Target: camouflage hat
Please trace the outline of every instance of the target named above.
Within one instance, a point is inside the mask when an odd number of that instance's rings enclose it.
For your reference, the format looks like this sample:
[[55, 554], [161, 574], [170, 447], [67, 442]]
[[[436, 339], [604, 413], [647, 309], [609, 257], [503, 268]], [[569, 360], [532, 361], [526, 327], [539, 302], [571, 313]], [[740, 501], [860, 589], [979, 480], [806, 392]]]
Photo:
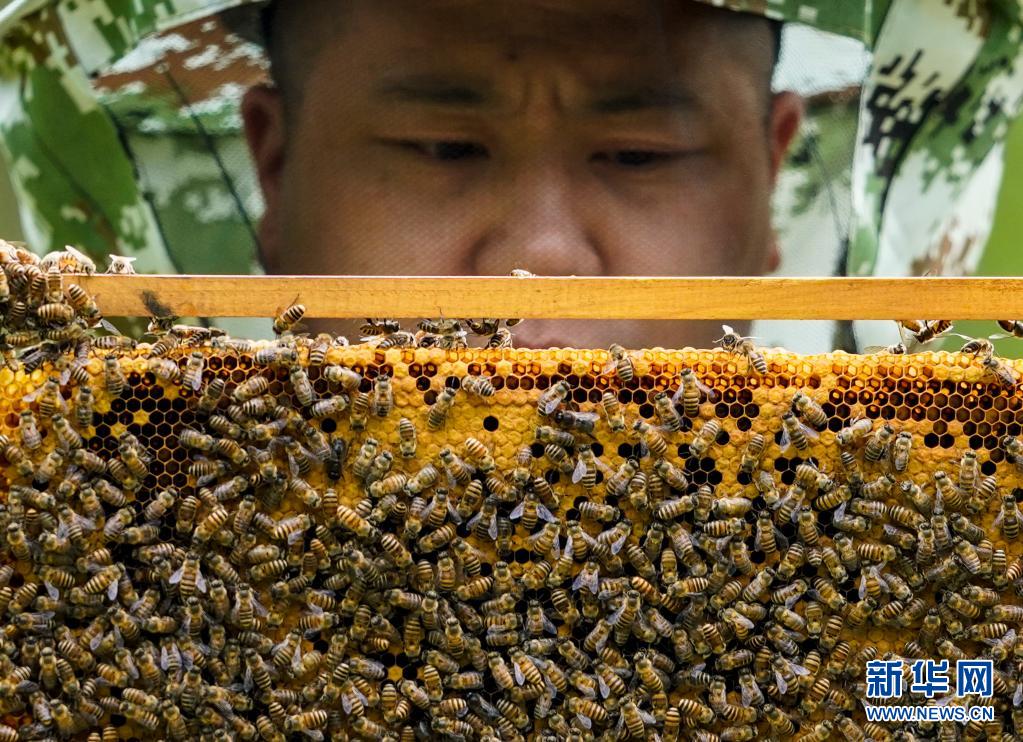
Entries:
[[[28, 240], [40, 252], [74, 243], [102, 260], [109, 252], [135, 256], [139, 271], [256, 272], [254, 224], [261, 212], [260, 195], [241, 133], [238, 103], [245, 87], [267, 74], [261, 49], [232, 33], [221, 16], [253, 0], [13, 0], [0, 11], [0, 146], [6, 154]], [[784, 249], [810, 246], [852, 275], [971, 272], [988, 235], [1001, 178], [1004, 139], [1023, 92], [1021, 0], [701, 0], [717, 6], [765, 16], [853, 40], [871, 53], [874, 61], [851, 88], [817, 91], [809, 100], [809, 117], [776, 193], [776, 222]], [[195, 244], [218, 245], [218, 250], [195, 250]]]

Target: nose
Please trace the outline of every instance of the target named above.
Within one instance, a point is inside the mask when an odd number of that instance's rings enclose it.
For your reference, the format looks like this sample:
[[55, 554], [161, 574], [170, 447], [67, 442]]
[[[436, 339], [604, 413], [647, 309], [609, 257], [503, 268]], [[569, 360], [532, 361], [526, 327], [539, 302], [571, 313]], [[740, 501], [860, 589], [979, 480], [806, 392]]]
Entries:
[[495, 177], [491, 202], [493, 211], [475, 248], [474, 268], [478, 275], [506, 275], [511, 268], [523, 268], [539, 275], [600, 275], [604, 268], [582, 178], [572, 172], [571, 167], [548, 151], [520, 162], [511, 173], [506, 169]]

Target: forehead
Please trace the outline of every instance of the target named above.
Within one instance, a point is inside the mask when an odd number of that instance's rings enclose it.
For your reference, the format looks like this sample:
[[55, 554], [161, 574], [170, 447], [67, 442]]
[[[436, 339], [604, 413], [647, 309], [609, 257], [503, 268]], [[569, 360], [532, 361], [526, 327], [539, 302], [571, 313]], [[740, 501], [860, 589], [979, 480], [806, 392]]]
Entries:
[[470, 65], [482, 74], [496, 66], [554, 63], [571, 64], [575, 71], [598, 78], [628, 72], [637, 79], [705, 73], [725, 64], [754, 66], [760, 56], [769, 59], [768, 32], [732, 13], [687, 0], [351, 0], [341, 32], [345, 45], [354, 42], [378, 59], [377, 72], [384, 73], [386, 63]]

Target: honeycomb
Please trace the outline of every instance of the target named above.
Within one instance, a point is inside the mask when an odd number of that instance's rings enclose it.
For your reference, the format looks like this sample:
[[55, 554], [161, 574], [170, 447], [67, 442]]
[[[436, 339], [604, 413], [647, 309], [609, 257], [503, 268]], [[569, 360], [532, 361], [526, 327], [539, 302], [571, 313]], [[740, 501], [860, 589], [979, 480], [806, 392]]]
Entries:
[[[282, 329], [277, 342], [236, 341], [210, 332], [165, 328], [153, 343], [78, 338], [66, 348], [32, 345], [0, 372], [0, 473], [6, 498], [2, 510], [0, 738], [316, 739], [809, 739], [1012, 738], [1023, 733], [1020, 693], [1023, 556], [1021, 524], [1020, 362], [952, 353], [803, 356], [734, 344], [712, 350], [447, 349], [324, 342]], [[994, 723], [880, 725], [865, 720], [865, 665], [871, 659], [992, 657], [994, 667]], [[907, 685], [902, 698], [875, 703], [934, 704]], [[10, 298], [7, 333], [27, 317]]]

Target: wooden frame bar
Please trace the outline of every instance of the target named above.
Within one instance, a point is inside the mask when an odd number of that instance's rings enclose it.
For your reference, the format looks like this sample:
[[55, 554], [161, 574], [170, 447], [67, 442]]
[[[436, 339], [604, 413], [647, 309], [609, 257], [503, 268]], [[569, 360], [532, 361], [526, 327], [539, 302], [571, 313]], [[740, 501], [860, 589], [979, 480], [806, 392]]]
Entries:
[[592, 277], [378, 277], [266, 276], [94, 276], [69, 277], [94, 295], [107, 316], [270, 317], [296, 301], [304, 304], [310, 318], [419, 317], [503, 317], [581, 319], [696, 319], [719, 320], [772, 319], [1023, 319], [1023, 278], [748, 278]]

